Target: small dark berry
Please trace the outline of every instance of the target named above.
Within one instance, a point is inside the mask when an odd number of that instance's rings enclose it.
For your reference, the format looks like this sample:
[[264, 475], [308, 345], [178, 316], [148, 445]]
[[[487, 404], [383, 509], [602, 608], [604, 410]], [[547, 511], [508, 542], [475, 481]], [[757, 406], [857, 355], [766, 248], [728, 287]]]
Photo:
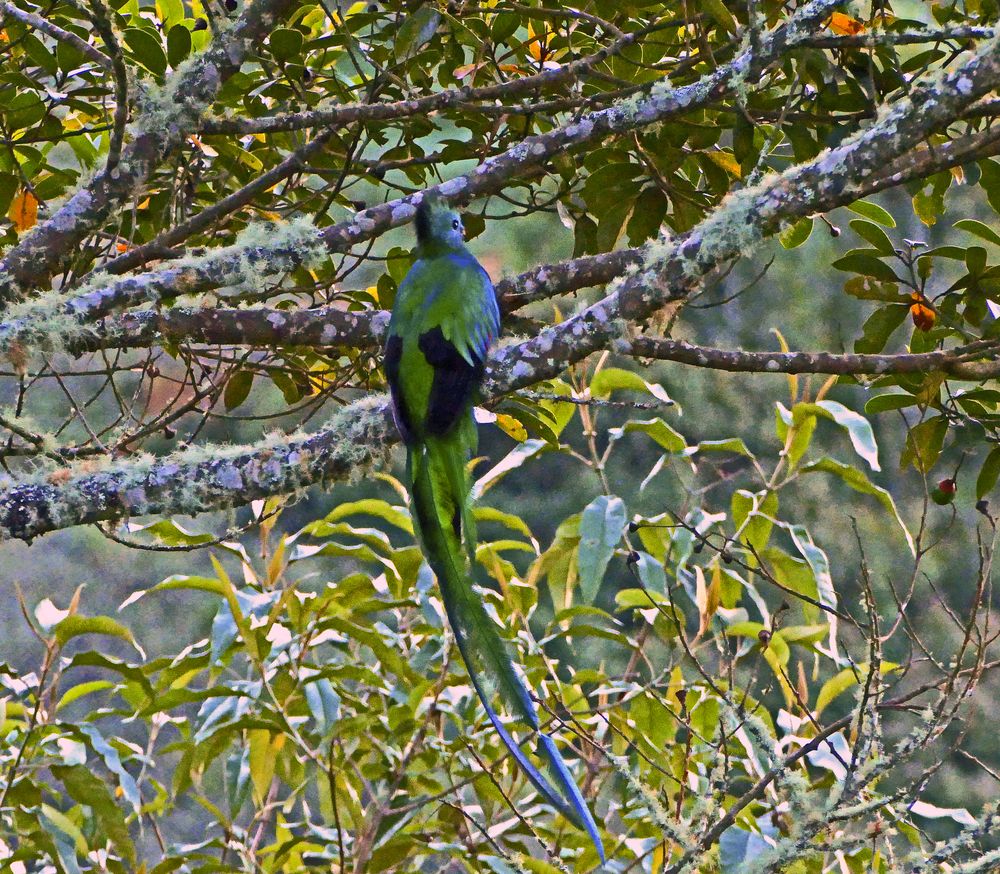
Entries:
[[377, 4], [373, 3], [368, 5], [367, 11], [370, 13], [374, 13], [378, 12], [378, 8]]
[[176, 429], [175, 429], [168, 425], [165, 425], [163, 429], [163, 434], [164, 438], [168, 439], [173, 439], [176, 434]]
[[302, 80], [304, 83], [308, 83], [312, 80], [313, 76], [309, 69], [305, 68], [302, 74]]
[[203, 18], [198, 18], [193, 27], [193, 31], [202, 31], [208, 29], [208, 21]]
[[637, 564], [640, 559], [639, 553], [635, 551], [631, 551], [627, 558], [627, 564]]
[[762, 645], [762, 646], [767, 647], [770, 641], [772, 636], [771, 632], [766, 629], [762, 629], [762, 630], [758, 632], [758, 639]]
[[693, 546], [693, 552], [697, 554], [701, 553], [704, 550], [705, 542], [700, 540]]
[[841, 235], [842, 231], [838, 226], [832, 225], [830, 228], [830, 233], [831, 237], [837, 238]]
[[640, 526], [636, 521], [632, 521], [628, 523], [628, 529], [629, 533], [633, 533], [637, 532]]
[[722, 550], [721, 555], [722, 561], [728, 564], [733, 561], [733, 555], [727, 550]]
[[224, 4], [226, 9], [230, 12], [234, 12], [238, 8], [238, 4], [237, 0], [224, 0]]

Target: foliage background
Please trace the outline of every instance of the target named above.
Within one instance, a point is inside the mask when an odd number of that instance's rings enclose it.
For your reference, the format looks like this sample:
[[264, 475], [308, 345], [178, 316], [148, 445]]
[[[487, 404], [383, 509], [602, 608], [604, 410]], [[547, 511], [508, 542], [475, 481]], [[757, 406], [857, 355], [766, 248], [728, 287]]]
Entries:
[[[504, 592], [492, 601], [545, 705], [579, 755], [577, 774], [606, 825], [612, 870], [668, 870], [686, 860], [702, 870], [920, 870], [943, 840], [953, 866], [988, 865], [996, 784], [989, 646], [991, 520], [976, 508], [975, 481], [992, 449], [996, 397], [957, 412], [940, 384], [841, 379], [826, 396], [855, 411], [886, 390], [925, 398], [906, 413], [870, 414], [881, 470], [855, 452], [847, 430], [803, 415], [801, 434], [816, 426], [801, 464], [830, 455], [845, 465], [840, 476], [801, 475], [763, 513], [798, 529], [773, 530], [766, 559], [791, 595], [752, 575], [770, 525], [758, 513], [741, 529], [738, 491], [758, 492], [779, 461], [786, 436], [776, 434], [775, 407], [815, 398], [824, 376], [786, 378], [592, 357], [563, 380], [611, 405], [553, 405], [529, 396], [495, 406], [503, 428], [483, 425], [479, 474], [511, 454], [553, 444], [498, 481], [480, 503], [508, 515], [484, 520], [481, 580]], [[411, 542], [395, 456], [374, 475], [264, 505], [127, 525], [74, 528], [3, 546], [4, 743], [0, 749], [0, 870], [493, 870], [592, 870], [597, 858], [581, 836], [540, 807], [500, 753], [449, 645], [431, 580]], [[542, 183], [507, 186], [526, 209], [493, 198], [470, 246], [495, 277], [655, 237], [661, 219], [678, 235], [756, 172], [812, 157], [790, 129], [770, 126], [785, 89], [815, 63], [833, 85], [827, 109], [847, 120], [817, 127], [813, 151], [844, 138], [877, 99], [898, 99], [893, 71], [921, 49], [890, 52], [797, 55], [748, 110], [761, 113], [749, 131], [730, 107], [702, 111], [692, 128], [663, 126], [615, 140], [621, 154], [668, 156], [648, 177], [686, 185], [695, 175], [669, 163], [684, 148], [710, 153], [723, 169], [692, 197], [649, 196], [598, 171], [618, 163], [596, 149], [576, 167], [557, 159]], [[545, 70], [541, 19], [519, 3], [464, 9], [425, 4], [330, 7], [290, 3], [285, 22], [221, 88], [212, 113], [219, 124], [332, 101], [389, 99], [480, 81], [478, 23], [504, 30], [518, 75]], [[189, 249], [231, 244], [248, 225], [305, 215], [330, 228], [370, 204], [471, 170], [484, 142], [497, 151], [601, 102], [604, 94], [658, 77], [632, 59], [565, 93], [569, 107], [535, 115], [458, 111], [339, 127], [296, 182], [275, 186], [187, 239]], [[830, 264], [869, 240], [851, 227], [860, 214], [840, 208], [814, 220], [809, 239], [759, 246], [683, 308], [670, 335], [708, 348], [775, 349], [779, 334], [792, 349], [851, 350], [877, 303], [843, 293], [845, 273]], [[114, 125], [114, 75], [84, 71], [64, 41], [37, 35], [4, 6], [3, 248], [15, 247], [32, 229], [30, 190], [43, 220], [107, 161], [108, 136], [61, 137], [76, 124]], [[246, 184], [308, 141], [303, 131], [230, 138], [209, 129], [183, 132], [125, 209], [94, 232], [41, 300], [51, 310], [103, 267]], [[275, 423], [289, 432], [300, 423], [302, 398], [330, 408], [381, 385], [368, 357], [292, 346], [238, 352], [212, 368], [210, 403], [165, 426], [202, 444], [252, 442]], [[107, 375], [129, 392], [152, 397], [148, 353], [164, 368], [207, 361], [215, 347], [183, 339], [105, 363], [99, 399], [80, 417], [50, 374], [65, 374], [72, 395], [85, 390], [96, 357], [74, 357], [53, 320], [54, 347], [29, 341], [29, 373], [47, 374], [25, 393], [16, 346], [1, 390], [9, 411], [22, 405], [7, 447], [25, 449], [20, 432], [56, 434], [60, 446], [92, 447], [87, 419], [112, 424], [118, 462], [140, 448], [164, 456], [175, 441], [161, 425], [139, 442]], [[157, 120], [172, 109], [155, 85], [246, 6], [130, 2], [118, 6], [49, 4], [46, 19], [84, 34], [105, 15], [128, 70], [135, 110]], [[995, 224], [989, 158], [876, 199], [894, 219], [892, 245], [962, 246], [962, 256], [935, 260], [937, 292], [965, 273], [973, 238], [952, 226], [960, 218]], [[362, 310], [389, 305], [411, 235], [401, 226], [378, 237], [361, 266], [341, 256], [275, 283], [242, 281], [231, 298], [302, 308], [334, 301]], [[821, 598], [825, 560], [840, 611], [857, 623], [897, 620], [890, 585], [915, 588], [903, 623], [876, 655], [901, 667], [869, 701], [870, 634], [842, 618], [840, 647], [858, 675], [824, 649], [829, 616], [793, 594]], [[995, 314], [961, 318], [996, 293], [988, 275], [974, 288], [959, 288], [931, 339], [907, 320], [886, 349], [922, 351], [991, 335]], [[746, 3], [688, 3], [692, 31], [724, 61], [742, 37]], [[978, 26], [996, 16], [991, 4], [892, 4], [899, 28]], [[911, 426], [948, 408], [952, 425], [936, 465], [899, 465]], [[779, 757], [847, 716], [841, 739], [855, 749], [859, 774], [831, 754], [783, 766]], [[681, 13], [676, 4], [594, 4], [589, 11], [629, 32]], [[580, 547], [572, 520], [586, 509], [619, 512], [604, 491], [625, 501], [607, 547]], [[726, 833], [683, 857], [772, 763], [780, 778], [752, 799]], [[550, 38], [554, 64], [584, 55], [608, 35], [593, 21], [577, 19], [576, 42]], [[58, 479], [64, 463], [8, 451], [9, 488], [31, 475]], [[535, 302], [518, 316], [555, 323], [602, 293]], [[941, 702], [878, 712], [874, 705], [935, 678]], [[723, 513], [699, 553], [689, 530], [651, 527], [686, 520], [695, 508]], [[889, 4], [843, 5], [841, 24], [877, 28]], [[349, 50], [364, 40], [369, 59], [393, 71], [359, 86]], [[882, 494], [888, 494], [927, 552], [915, 563]], [[961, 465], [955, 505], [929, 503], [929, 488]], [[438, 161], [378, 175], [370, 163], [434, 153]], [[155, 547], [213, 545], [173, 554], [130, 549], [107, 534]], [[979, 685], [948, 680], [954, 652]], [[785, 19], [784, 3], [760, 3], [769, 28]], [[592, 429], [598, 454], [614, 444], [603, 478], [594, 469]], [[539, 325], [514, 321], [510, 337], [531, 336]], [[624, 518], [650, 524], [621, 540]], [[670, 83], [710, 69], [704, 58]], [[221, 306], [225, 290], [195, 303]], [[564, 184], [560, 206], [541, 206]], [[980, 623], [969, 647], [967, 616]], [[800, 546], [809, 536], [826, 558]]]

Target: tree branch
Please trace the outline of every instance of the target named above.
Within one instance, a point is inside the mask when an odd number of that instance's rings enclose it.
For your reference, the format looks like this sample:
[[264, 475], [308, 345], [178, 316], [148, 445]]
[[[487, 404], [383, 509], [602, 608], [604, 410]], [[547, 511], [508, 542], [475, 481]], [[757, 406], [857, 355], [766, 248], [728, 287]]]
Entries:
[[911, 373], [941, 372], [956, 378], [977, 380], [1000, 373], [1000, 362], [971, 362], [970, 358], [997, 353], [1000, 343], [994, 340], [980, 341], [956, 348], [922, 353], [880, 354], [846, 354], [795, 352], [751, 352], [695, 346], [682, 341], [646, 336], [640, 336], [619, 344], [618, 351], [641, 358], [671, 361], [688, 365], [730, 372], [789, 374], [815, 373], [839, 375], [876, 375]]
[[[146, 310], [128, 313], [105, 321], [91, 331], [69, 338], [64, 350], [76, 355], [104, 348], [139, 348], [151, 346], [166, 339], [206, 344], [253, 346], [293, 346], [375, 348], [382, 340], [390, 313], [378, 310], [352, 311], [333, 305], [314, 309], [292, 310], [265, 307], [246, 309], [215, 307], [178, 307], [160, 311]], [[517, 276], [498, 281], [495, 288], [502, 313], [507, 315], [535, 301], [607, 283], [641, 261], [641, 249], [626, 249], [533, 268]], [[27, 332], [0, 339], [0, 349], [14, 342], [29, 343], [32, 335]]]
[[714, 267], [758, 244], [760, 240], [800, 217], [842, 206], [879, 189], [903, 182], [906, 154], [939, 128], [954, 121], [972, 103], [996, 87], [1000, 77], [1000, 38], [994, 38], [958, 67], [915, 85], [909, 96], [899, 101], [876, 123], [814, 159], [733, 194], [709, 216], [679, 240], [663, 240], [648, 247], [644, 267], [621, 281], [607, 297], [558, 325], [544, 329], [534, 340], [501, 351], [491, 377], [499, 387], [518, 388], [556, 376], [565, 366], [611, 344], [620, 336], [626, 322], [640, 323], [666, 304], [686, 297]]
[[99, 472], [73, 476], [64, 470], [12, 486], [0, 494], [0, 539], [15, 538], [30, 542], [35, 536], [58, 529], [131, 516], [180, 512], [193, 514], [229, 506], [239, 506], [274, 494], [289, 493], [320, 482], [337, 480], [380, 459], [396, 438], [385, 398], [377, 395], [358, 402], [336, 414], [323, 431], [308, 437], [288, 440], [280, 435], [250, 446], [205, 448], [179, 453], [151, 463], [131, 458]]
[[[813, 0], [765, 38], [759, 57], [748, 51], [693, 84], [674, 88], [659, 81], [646, 96], [619, 103], [543, 134], [531, 137], [481, 164], [473, 171], [420, 192], [361, 211], [350, 220], [326, 228], [314, 238], [301, 237], [302, 256], [282, 245], [279, 252], [260, 242], [244, 251], [238, 246], [215, 251], [193, 261], [184, 269], [173, 267], [106, 284], [89, 283], [87, 288], [64, 303], [61, 310], [80, 322], [94, 321], [116, 308], [183, 294], [198, 293], [288, 270], [297, 265], [296, 258], [315, 258], [321, 244], [327, 252], [343, 252], [411, 220], [421, 199], [430, 191], [458, 207], [502, 189], [514, 178], [541, 173], [547, 161], [558, 154], [614, 134], [657, 123], [718, 100], [753, 71], [780, 58], [784, 52], [813, 31], [812, 27], [837, 5], [836, 0]], [[40, 307], [31, 303], [16, 315], [18, 321], [42, 318], [58, 306], [50, 300]], [[0, 346], [12, 332], [29, 326], [0, 325]], [[52, 328], [36, 324], [36, 334], [44, 334]], [[252, 262], [249, 272], [241, 270], [248, 260]]]
[[80, 243], [109, 217], [114, 209], [134, 194], [168, 153], [196, 128], [204, 111], [213, 101], [223, 83], [238, 70], [253, 44], [264, 37], [292, 0], [255, 0], [232, 27], [218, 33], [209, 48], [176, 71], [153, 97], [133, 126], [134, 137], [116, 165], [99, 174], [78, 190], [47, 220], [37, 225], [12, 248], [0, 262], [0, 303], [8, 303], [32, 288], [41, 286], [76, 257]]
[[7, 0], [0, 0], [0, 11], [30, 27], [42, 32], [54, 39], [65, 43], [71, 46], [102, 68], [109, 72], [113, 72], [113, 65], [111, 59], [94, 46], [74, 33], [66, 30], [38, 15], [21, 9]]
[[598, 65], [650, 32], [650, 27], [622, 35], [611, 44], [590, 55], [554, 69], [488, 86], [451, 88], [418, 98], [384, 103], [351, 103], [299, 112], [249, 119], [206, 119], [201, 126], [201, 133], [208, 135], [224, 134], [241, 136], [322, 127], [341, 127], [350, 123], [397, 120], [415, 115], [423, 115], [453, 107], [469, 108], [473, 104], [530, 94], [575, 81]]

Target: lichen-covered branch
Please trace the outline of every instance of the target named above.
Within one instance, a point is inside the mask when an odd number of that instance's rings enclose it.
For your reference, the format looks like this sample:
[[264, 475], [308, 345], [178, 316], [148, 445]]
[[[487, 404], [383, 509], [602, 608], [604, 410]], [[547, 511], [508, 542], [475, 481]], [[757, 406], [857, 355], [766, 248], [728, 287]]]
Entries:
[[271, 495], [294, 492], [322, 481], [339, 479], [378, 460], [396, 438], [384, 397], [371, 396], [337, 413], [325, 429], [315, 435], [289, 439], [280, 435], [246, 447], [205, 447], [154, 461], [134, 458], [101, 471], [73, 476], [62, 470], [37, 479], [12, 485], [0, 494], [0, 537], [27, 540], [56, 529], [138, 515], [182, 512], [191, 514], [229, 506], [240, 506]]
[[910, 95], [885, 112], [877, 122], [814, 159], [729, 196], [713, 213], [680, 240], [664, 239], [648, 248], [644, 266], [620, 281], [607, 297], [559, 325], [547, 328], [530, 341], [502, 351], [491, 378], [495, 387], [518, 388], [556, 376], [569, 362], [577, 361], [621, 337], [625, 323], [643, 321], [666, 303], [683, 298], [697, 286], [703, 276], [723, 262], [737, 256], [783, 226], [803, 216], [844, 205], [904, 178], [899, 164], [909, 150], [919, 145], [929, 134], [959, 117], [963, 110], [1000, 84], [1000, 40], [995, 37], [959, 66], [914, 86]]
[[[483, 162], [473, 171], [428, 189], [452, 204], [461, 205], [503, 189], [512, 179], [538, 174], [553, 156], [609, 136], [661, 122], [718, 100], [753, 72], [783, 56], [838, 4], [832, 0], [813, 0], [763, 40], [758, 54], [748, 50], [694, 84], [674, 87], [661, 80], [645, 95], [620, 102], [545, 133], [528, 138], [504, 152]], [[232, 284], [234, 263], [241, 255], [231, 248], [199, 257], [196, 272], [172, 267], [113, 282], [102, 287], [94, 280], [65, 305], [81, 321], [100, 319], [114, 308], [181, 294], [202, 292]], [[328, 252], [344, 252], [412, 219], [417, 205], [426, 192], [419, 192], [358, 212], [352, 219], [324, 229], [317, 237]], [[253, 256], [257, 263], [268, 263], [268, 246], [258, 245]], [[317, 250], [315, 241], [303, 242], [303, 258], [315, 257]], [[0, 327], [0, 346], [9, 331], [8, 324]], [[3, 284], [0, 278], [0, 301], [3, 297]]]
[[671, 361], [698, 367], [729, 372], [793, 374], [873, 375], [939, 372], [955, 378], [977, 380], [1000, 374], [1000, 361], [972, 361], [985, 355], [995, 355], [998, 348], [997, 341], [983, 341], [952, 349], [920, 353], [882, 354], [850, 354], [795, 352], [751, 352], [703, 347], [676, 340], [645, 336], [639, 336], [618, 344], [621, 352], [642, 358]]
[[[642, 265], [627, 272], [607, 298], [525, 343], [501, 350], [489, 371], [487, 395], [495, 396], [558, 374], [566, 365], [621, 338], [624, 323], [642, 321], [666, 302], [688, 293], [710, 269], [737, 255], [797, 217], [833, 208], [904, 179], [906, 157], [932, 132], [951, 121], [1000, 82], [1000, 54], [995, 39], [953, 69], [917, 86], [873, 125], [812, 160], [731, 196], [707, 219], [679, 240], [663, 240], [644, 251]], [[369, 399], [344, 409], [324, 431], [311, 438], [274, 439], [258, 446], [221, 452], [211, 449], [139, 465], [133, 462], [95, 473], [57, 475], [56, 482], [13, 483], [0, 497], [0, 531], [8, 536], [29, 538], [56, 528], [127, 515], [198, 511], [236, 504], [345, 474], [352, 465], [368, 463], [396, 439], [381, 401]], [[243, 245], [227, 257], [238, 260], [249, 246]], [[260, 250], [261, 263], [267, 263], [267, 247]]]
[[113, 68], [111, 59], [95, 47], [75, 34], [36, 14], [21, 9], [7, 0], [0, 0], [0, 12], [18, 20], [24, 24], [41, 32], [56, 40], [63, 42], [71, 46], [97, 65], [110, 72]]
[[76, 256], [79, 244], [137, 191], [166, 155], [196, 129], [201, 118], [225, 81], [238, 70], [254, 44], [265, 36], [290, 4], [290, 0], [254, 0], [231, 27], [221, 30], [208, 48], [174, 72], [161, 90], [151, 95], [132, 127], [132, 138], [115, 165], [98, 174], [80, 188], [50, 217], [31, 230], [0, 261], [0, 303], [6, 303], [45, 283]]
[[243, 135], [299, 130], [306, 128], [338, 128], [350, 123], [395, 120], [417, 115], [422, 115], [456, 106], [466, 108], [470, 105], [528, 95], [575, 81], [609, 58], [647, 34], [649, 30], [643, 29], [620, 37], [591, 55], [561, 66], [532, 75], [519, 77], [502, 83], [478, 87], [451, 88], [421, 97], [386, 103], [353, 103], [250, 119], [206, 119], [201, 126], [201, 133], [209, 135], [216, 134]]
[[[296, 310], [271, 308], [177, 307], [160, 311], [144, 310], [125, 313], [88, 328], [76, 323], [61, 343], [65, 351], [78, 354], [103, 348], [145, 348], [163, 340], [242, 346], [294, 346], [372, 348], [381, 343], [389, 315], [386, 311], [354, 311], [331, 305], [312, 309]], [[641, 260], [641, 249], [632, 248], [536, 267], [519, 275], [497, 281], [496, 290], [502, 312], [506, 315], [535, 301], [610, 282]], [[0, 339], [0, 348], [9, 348], [10, 342], [31, 343], [33, 335], [29, 329]]]

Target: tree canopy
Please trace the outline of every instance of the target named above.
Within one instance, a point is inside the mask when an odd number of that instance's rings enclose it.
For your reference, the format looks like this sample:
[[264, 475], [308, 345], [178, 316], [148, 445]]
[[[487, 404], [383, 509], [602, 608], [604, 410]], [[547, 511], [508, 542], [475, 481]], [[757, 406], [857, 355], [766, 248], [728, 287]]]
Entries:
[[492, 274], [505, 326], [478, 409], [483, 457], [473, 460], [481, 595], [507, 636], [601, 826], [610, 872], [985, 872], [999, 865], [998, 757], [989, 727], [996, 661], [991, 572], [997, 531], [990, 501], [1000, 473], [1000, 172], [997, 109], [1000, 45], [995, 1], [647, 0], [319, 3], [278, 0], [0, 0], [0, 538], [11, 585], [59, 552], [63, 581], [10, 587], [0, 647], [0, 872], [167, 871], [587, 871], [601, 868], [591, 842], [545, 805], [494, 737], [455, 651], [432, 575], [417, 548], [380, 363], [389, 309], [412, 260], [412, 217], [428, 192], [464, 211], [470, 246]]

